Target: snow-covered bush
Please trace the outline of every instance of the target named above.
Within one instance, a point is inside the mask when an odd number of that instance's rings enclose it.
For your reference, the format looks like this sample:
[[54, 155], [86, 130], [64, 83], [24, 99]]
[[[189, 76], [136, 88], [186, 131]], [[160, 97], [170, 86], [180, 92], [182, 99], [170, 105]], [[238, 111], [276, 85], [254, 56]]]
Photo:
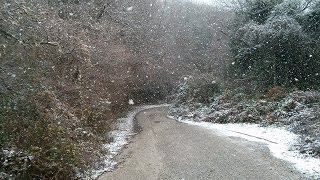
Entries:
[[320, 157], [320, 105], [320, 91], [296, 91], [276, 97], [278, 98], [256, 99], [242, 94], [226, 92], [211, 98], [210, 104], [203, 104], [187, 102], [174, 104], [170, 109], [170, 115], [180, 120], [195, 121], [203, 121], [215, 123], [255, 123], [264, 126], [274, 125], [279, 126], [284, 126], [295, 133], [300, 135], [303, 140], [301, 144], [297, 144], [295, 147], [303, 153], [307, 153], [315, 156]]
[[316, 2], [312, 7], [308, 8], [308, 10], [301, 18], [301, 22], [303, 26], [305, 31], [312, 37], [316, 39], [318, 42], [320, 39], [320, 1], [316, 1]]
[[221, 88], [222, 85], [215, 77], [210, 74], [203, 74], [203, 75], [195, 77], [189, 76], [191, 77], [185, 77], [177, 87], [175, 91], [173, 99], [175, 104], [180, 104], [189, 103], [194, 104], [198, 103], [202, 103], [206, 104], [210, 102], [210, 99], [221, 93], [222, 87]]
[[[214, 101], [215, 101], [216, 97], [220, 95], [222, 91], [222, 84], [211, 74], [205, 74], [195, 77], [190, 76], [182, 79], [180, 84], [177, 87], [173, 95], [172, 100], [172, 107], [168, 113], [176, 117], [192, 117], [197, 118], [200, 120], [203, 113], [208, 113], [207, 105]], [[197, 112], [193, 111], [197, 110]]]

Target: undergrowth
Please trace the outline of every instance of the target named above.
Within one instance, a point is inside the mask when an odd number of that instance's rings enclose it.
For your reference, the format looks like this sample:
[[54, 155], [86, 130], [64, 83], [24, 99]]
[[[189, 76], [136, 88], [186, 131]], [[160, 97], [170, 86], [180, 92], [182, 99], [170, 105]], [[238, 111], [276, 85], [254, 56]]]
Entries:
[[[284, 126], [289, 130], [301, 136], [302, 142], [295, 147], [303, 153], [310, 154], [313, 156], [320, 157], [320, 92], [315, 90], [302, 91], [295, 89], [287, 89], [279, 86], [275, 86], [263, 92], [248, 93], [240, 86], [234, 89], [227, 89], [219, 91], [212, 91], [208, 86], [198, 85], [195, 90], [189, 85], [195, 82], [186, 80], [178, 88], [170, 110], [169, 114], [180, 120], [203, 121], [215, 123], [255, 123], [264, 126]], [[199, 101], [197, 94], [189, 93], [194, 91], [198, 92], [203, 91], [211, 91], [212, 96], [207, 96], [204, 101], [202, 96]], [[206, 83], [203, 81], [198, 81], [198, 83]], [[217, 84], [215, 81], [211, 84]]]
[[89, 107], [73, 108], [60, 101], [52, 92], [46, 91], [40, 93], [36, 93], [29, 96], [24, 96], [1, 94], [2, 103], [0, 107], [0, 139], [1, 143], [0, 164], [0, 177], [5, 179], [75, 179], [87, 175], [89, 170], [98, 162], [102, 160], [98, 158], [106, 153], [101, 146], [108, 141], [107, 133], [110, 129], [112, 123], [116, 116], [111, 110], [105, 107]]

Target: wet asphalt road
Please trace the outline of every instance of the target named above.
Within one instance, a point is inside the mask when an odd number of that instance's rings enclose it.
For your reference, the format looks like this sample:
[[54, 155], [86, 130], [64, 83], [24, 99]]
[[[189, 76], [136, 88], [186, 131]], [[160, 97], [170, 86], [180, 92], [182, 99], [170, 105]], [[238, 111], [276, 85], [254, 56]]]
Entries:
[[284, 180], [305, 179], [298, 173], [287, 163], [271, 156], [266, 146], [260, 143], [252, 142], [237, 138], [219, 136], [213, 131], [175, 121], [166, 117], [168, 107], [162, 107], [147, 110], [139, 113], [136, 117], [137, 122], [142, 131], [133, 138], [131, 142], [116, 159], [120, 163], [117, 169], [112, 172], [107, 173], [98, 178], [101, 180], [153, 180], [159, 179], [186, 180], [204, 179], [221, 180], [241, 179], [260, 180], [264, 179], [273, 180]]

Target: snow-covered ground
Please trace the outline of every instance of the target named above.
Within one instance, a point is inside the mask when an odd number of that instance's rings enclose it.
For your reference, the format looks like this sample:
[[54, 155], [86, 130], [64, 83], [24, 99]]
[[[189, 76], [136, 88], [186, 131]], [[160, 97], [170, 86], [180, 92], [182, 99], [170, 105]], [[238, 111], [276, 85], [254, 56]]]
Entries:
[[102, 166], [98, 169], [95, 169], [90, 172], [91, 176], [90, 179], [96, 179], [105, 172], [111, 171], [116, 167], [117, 163], [114, 159], [115, 156], [119, 154], [124, 147], [126, 145], [127, 145], [130, 139], [134, 134], [135, 136], [134, 127], [134, 119], [137, 114], [142, 111], [148, 109], [165, 106], [169, 106], [167, 104], [163, 104], [161, 105], [152, 105], [142, 106], [136, 107], [133, 111], [129, 112], [126, 118], [121, 118], [117, 120], [117, 122], [115, 130], [111, 131], [109, 135], [112, 139], [113, 140], [109, 143], [104, 145], [105, 149], [109, 152], [107, 156], [104, 157], [104, 161]]
[[286, 161], [294, 165], [297, 170], [311, 178], [320, 179], [320, 160], [316, 158], [310, 157], [306, 155], [303, 155], [297, 151], [293, 150], [292, 146], [300, 142], [300, 137], [297, 135], [282, 128], [276, 127], [261, 127], [256, 124], [221, 124], [205, 122], [199, 122], [184, 120], [179, 121], [185, 123], [192, 125], [200, 126], [204, 128], [209, 129], [222, 136], [227, 136], [238, 137], [246, 139], [250, 141], [260, 142], [265, 143], [268, 147], [271, 153], [276, 157]]

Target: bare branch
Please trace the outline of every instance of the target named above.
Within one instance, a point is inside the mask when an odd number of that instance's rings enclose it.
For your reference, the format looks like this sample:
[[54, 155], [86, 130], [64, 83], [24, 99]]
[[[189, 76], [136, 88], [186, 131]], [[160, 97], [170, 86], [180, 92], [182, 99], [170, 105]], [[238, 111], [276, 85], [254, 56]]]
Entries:
[[305, 10], [311, 6], [312, 2], [314, 2], [314, 0], [306, 0], [306, 2], [305, 7], [301, 9], [301, 12], [305, 11]]
[[18, 41], [20, 40], [13, 35], [4, 30], [0, 29], [0, 34], [2, 34], [6, 36], [4, 37], [9, 37], [17, 41]]

